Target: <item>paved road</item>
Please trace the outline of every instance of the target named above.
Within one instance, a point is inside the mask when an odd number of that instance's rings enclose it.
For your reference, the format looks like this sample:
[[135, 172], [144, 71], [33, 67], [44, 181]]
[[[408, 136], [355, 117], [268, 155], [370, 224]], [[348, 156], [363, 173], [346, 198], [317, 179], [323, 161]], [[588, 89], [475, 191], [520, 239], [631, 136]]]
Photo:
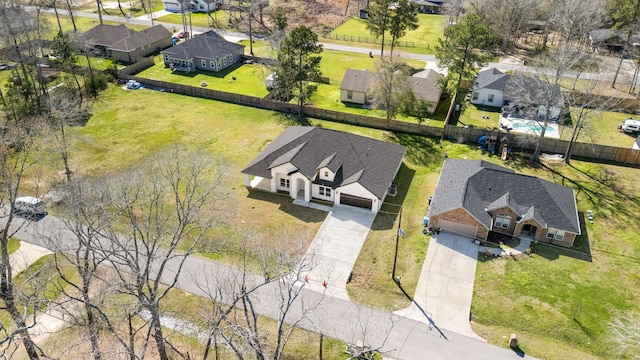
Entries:
[[346, 206], [334, 205], [308, 249], [304, 258], [313, 261], [315, 266], [309, 271], [303, 271], [302, 276], [307, 275], [310, 288], [319, 291], [323, 291], [323, 281], [326, 281], [327, 294], [333, 297], [349, 300], [346, 285], [359, 254], [375, 218], [376, 214], [367, 210]]
[[[441, 333], [433, 329], [427, 324], [337, 298], [330, 297], [325, 294], [305, 289], [291, 309], [286, 321], [295, 321], [309, 304], [320, 304], [299, 325], [303, 328], [351, 343], [363, 342], [381, 350], [389, 358], [410, 360], [427, 358], [436, 360], [443, 359], [485, 359], [489, 360], [514, 359], [519, 358], [513, 351], [499, 347], [445, 330]], [[196, 257], [190, 257], [185, 264], [176, 288], [201, 296], [207, 296], [202, 286], [206, 282], [215, 286], [217, 282], [224, 284], [226, 280], [239, 276], [238, 270], [212, 261]], [[71, 238], [65, 230], [61, 220], [51, 216], [47, 216], [39, 222], [31, 223], [18, 231], [16, 235], [19, 239], [45, 247], [51, 245], [43, 240], [42, 234], [53, 234], [55, 238], [63, 240]], [[259, 314], [276, 319], [279, 315], [278, 288], [280, 282], [274, 282], [256, 292], [254, 303]], [[165, 276], [169, 279], [175, 266], [170, 263]], [[250, 282], [258, 282], [262, 280], [258, 277], [251, 277]]]
[[[494, 67], [502, 71], [515, 71], [527, 73], [542, 74], [552, 75], [554, 70], [537, 67], [507, 63], [493, 62], [489, 62], [486, 67]], [[579, 76], [580, 79], [609, 81], [613, 79], [617, 62], [616, 60], [614, 66], [606, 66], [604, 72], [596, 73], [580, 73], [573, 71], [568, 71], [563, 73], [563, 77], [572, 78]], [[322, 43], [324, 49], [333, 50], [337, 50], [356, 53], [367, 54], [371, 52], [375, 55], [379, 55], [380, 51], [375, 49], [367, 48], [331, 43]], [[103, 20], [133, 24], [150, 26], [152, 22], [148, 15], [144, 15], [139, 17], [128, 19], [120, 16], [106, 15], [102, 15]], [[436, 68], [437, 61], [434, 55], [422, 54], [418, 54], [396, 51], [399, 56], [423, 61], [427, 64], [425, 68]], [[631, 60], [625, 60], [619, 76], [618, 81], [622, 83], [631, 83], [635, 69], [635, 66]], [[248, 35], [244, 33], [218, 29], [213, 29], [218, 33], [225, 37], [230, 41], [236, 42], [241, 39], [248, 39]], [[154, 25], [162, 25], [171, 30], [181, 28], [180, 24], [153, 21]], [[98, 19], [98, 13], [80, 12], [74, 12], [74, 16]], [[210, 30], [210, 28], [195, 27], [189, 27], [195, 32], [204, 32]], [[68, 11], [59, 9], [58, 13], [62, 15], [68, 15]], [[53, 9], [42, 9], [41, 11], [53, 14]], [[255, 36], [255, 40], [261, 40], [261, 37]], [[165, 12], [162, 11], [157, 13], [159, 16]], [[33, 7], [24, 7], [28, 9], [36, 9]]]
[[469, 321], [479, 246], [473, 243], [469, 238], [451, 233], [443, 232], [431, 238], [414, 297], [415, 303], [408, 308], [395, 313], [417, 320], [427, 322], [425, 312], [438, 327], [445, 328], [454, 332], [484, 341], [484, 339], [479, 336], [471, 329]]

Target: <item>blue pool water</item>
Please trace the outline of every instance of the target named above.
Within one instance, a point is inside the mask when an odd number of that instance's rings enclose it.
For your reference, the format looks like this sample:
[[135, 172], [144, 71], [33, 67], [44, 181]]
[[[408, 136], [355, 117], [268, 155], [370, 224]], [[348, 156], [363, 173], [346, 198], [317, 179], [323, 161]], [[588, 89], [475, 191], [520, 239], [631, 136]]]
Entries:
[[[532, 121], [528, 121], [526, 122], [517, 122], [512, 123], [513, 128], [516, 129], [523, 131], [529, 131], [539, 133], [542, 131], [542, 125], [541, 125], [536, 122]], [[557, 130], [549, 126], [547, 126], [546, 131], [548, 133], [553, 133]]]

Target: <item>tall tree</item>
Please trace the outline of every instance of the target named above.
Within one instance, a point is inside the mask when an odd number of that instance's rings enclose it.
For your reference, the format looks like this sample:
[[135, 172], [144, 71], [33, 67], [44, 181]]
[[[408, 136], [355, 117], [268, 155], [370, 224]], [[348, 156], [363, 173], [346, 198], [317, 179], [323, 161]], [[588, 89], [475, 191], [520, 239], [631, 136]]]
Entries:
[[23, 345], [28, 358], [32, 360], [40, 358], [40, 351], [29, 333], [30, 326], [26, 319], [27, 314], [22, 306], [31, 306], [33, 310], [37, 312], [38, 306], [34, 304], [25, 303], [20, 290], [14, 281], [15, 274], [9, 256], [9, 240], [20, 228], [28, 223], [29, 219], [24, 220], [16, 216], [15, 202], [23, 186], [23, 175], [33, 167], [38, 162], [37, 135], [42, 124], [37, 117], [22, 117], [15, 121], [11, 120], [4, 124], [5, 130], [0, 132], [0, 184], [0, 215], [2, 219], [0, 231], [0, 311], [7, 313], [13, 324], [0, 324], [0, 331], [4, 336], [1, 340], [3, 348], [9, 349], [20, 341]]
[[299, 107], [298, 114], [302, 115], [303, 104], [317, 89], [316, 84], [310, 84], [310, 82], [319, 82], [321, 79], [321, 72], [320, 65], [322, 49], [322, 45], [318, 43], [318, 36], [307, 26], [302, 25], [295, 28], [283, 39], [278, 56], [279, 63], [279, 67], [276, 71], [277, 78], [276, 87], [282, 94], [291, 94], [297, 98]]
[[389, 26], [389, 19], [391, 15], [390, 7], [392, 3], [392, 0], [371, 0], [369, 4], [369, 14], [366, 23], [366, 27], [373, 36], [377, 37], [381, 37], [381, 51], [380, 55], [382, 59], [384, 54], [385, 36]]
[[640, 29], [640, 0], [612, 0], [610, 4], [610, 14], [614, 23], [614, 27], [618, 29], [622, 29], [627, 31], [624, 47], [620, 57], [619, 63], [615, 73], [611, 87], [615, 87], [624, 58], [628, 50], [632, 36]]
[[372, 91], [372, 96], [374, 99], [374, 106], [378, 109], [385, 110], [387, 120], [393, 119], [403, 108], [404, 103], [414, 102], [415, 96], [407, 81], [408, 75], [405, 63], [392, 61], [386, 62], [381, 60], [377, 65], [374, 85]]
[[462, 79], [471, 79], [475, 73], [477, 68], [483, 66], [490, 59], [490, 55], [485, 52], [491, 48], [493, 38], [491, 30], [482, 16], [472, 13], [464, 17], [459, 23], [450, 26], [445, 29], [444, 34], [445, 39], [440, 38], [435, 48], [439, 67], [444, 68], [448, 68], [448, 84], [453, 82], [452, 86], [455, 91], [461, 91]]
[[106, 231], [109, 241], [101, 241], [95, 251], [113, 267], [119, 278], [119, 292], [135, 300], [139, 309], [147, 311], [150, 316], [148, 333], [154, 341], [161, 360], [168, 360], [170, 356], [169, 349], [173, 348], [166, 338], [160, 319], [163, 300], [175, 286], [187, 258], [204, 248], [206, 237], [212, 236], [211, 229], [219, 224], [221, 213], [217, 210], [223, 207], [222, 183], [227, 175], [227, 163], [221, 159], [215, 161], [208, 155], [190, 153], [182, 149], [171, 149], [155, 155], [147, 164], [129, 173], [108, 179], [111, 192], [111, 208], [120, 214], [120, 218], [126, 221], [127, 231], [123, 234], [114, 227]]
[[395, 4], [393, 11], [391, 13], [388, 29], [391, 38], [390, 59], [392, 58], [396, 40], [400, 38], [406, 34], [407, 30], [414, 30], [418, 28], [418, 15], [417, 17], [418, 8], [417, 4], [408, 0], [398, 0]]

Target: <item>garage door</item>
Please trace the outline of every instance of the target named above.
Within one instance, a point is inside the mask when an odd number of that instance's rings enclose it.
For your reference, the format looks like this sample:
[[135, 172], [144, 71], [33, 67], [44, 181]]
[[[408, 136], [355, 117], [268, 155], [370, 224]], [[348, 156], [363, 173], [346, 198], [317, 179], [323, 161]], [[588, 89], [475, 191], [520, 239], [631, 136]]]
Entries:
[[475, 238], [476, 234], [476, 226], [472, 226], [453, 222], [444, 220], [439, 220], [438, 225], [442, 230], [452, 232], [456, 234], [461, 235], [472, 238]]
[[348, 205], [353, 206], [365, 208], [371, 210], [372, 206], [372, 200], [370, 199], [365, 198], [347, 194], [345, 194], [344, 193], [340, 195], [340, 204]]

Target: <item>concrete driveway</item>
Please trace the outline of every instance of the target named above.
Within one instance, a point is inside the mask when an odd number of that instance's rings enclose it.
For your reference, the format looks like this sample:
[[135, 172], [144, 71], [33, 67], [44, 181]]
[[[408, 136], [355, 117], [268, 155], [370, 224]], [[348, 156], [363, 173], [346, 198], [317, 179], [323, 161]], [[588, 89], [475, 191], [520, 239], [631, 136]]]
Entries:
[[420, 321], [429, 322], [428, 315], [437, 327], [480, 340], [485, 340], [471, 330], [469, 320], [479, 245], [474, 244], [470, 238], [446, 232], [442, 232], [431, 238], [424, 263], [414, 297], [414, 303], [406, 309], [396, 312], [396, 314]]
[[322, 282], [326, 282], [327, 295], [347, 300], [346, 284], [376, 215], [368, 210], [348, 206], [334, 205], [317, 233], [304, 258], [311, 261], [313, 269], [302, 271], [302, 276], [307, 276], [308, 280], [307, 288], [317, 291], [326, 291]]

